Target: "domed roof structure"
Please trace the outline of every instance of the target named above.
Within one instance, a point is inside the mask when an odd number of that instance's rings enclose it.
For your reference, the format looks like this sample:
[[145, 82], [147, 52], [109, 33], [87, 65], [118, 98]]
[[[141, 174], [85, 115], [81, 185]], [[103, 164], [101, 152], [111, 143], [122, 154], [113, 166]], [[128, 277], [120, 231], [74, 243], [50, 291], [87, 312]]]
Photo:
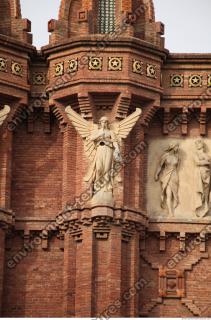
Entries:
[[157, 46], [163, 46], [160, 36], [164, 34], [164, 28], [163, 24], [155, 22], [155, 14], [153, 0], [109, 0], [105, 2], [104, 0], [61, 0], [58, 20], [51, 20], [49, 23], [49, 32], [51, 32], [50, 40], [50, 44], [55, 44], [62, 41], [66, 41], [70, 38], [81, 35], [114, 33], [119, 33], [118, 29], [121, 29], [120, 36], [130, 36], [144, 40]]

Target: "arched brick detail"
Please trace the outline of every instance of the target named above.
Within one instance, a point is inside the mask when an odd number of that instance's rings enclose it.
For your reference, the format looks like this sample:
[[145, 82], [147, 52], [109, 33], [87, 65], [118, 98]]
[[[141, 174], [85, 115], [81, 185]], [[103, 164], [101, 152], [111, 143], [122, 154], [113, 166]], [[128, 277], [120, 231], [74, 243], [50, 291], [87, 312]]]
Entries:
[[[55, 44], [68, 39], [78, 34], [80, 29], [80, 34], [86, 35], [98, 33], [97, 23], [98, 7], [98, 0], [61, 0], [58, 20], [51, 20], [49, 23], [49, 32], [51, 32], [50, 40], [50, 44]], [[160, 25], [155, 22], [155, 14], [153, 0], [116, 0], [116, 10], [115, 14], [116, 18], [116, 26], [117, 30], [124, 20], [124, 17], [128, 17], [130, 22], [130, 18], [132, 14], [131, 27], [128, 27], [122, 34], [136, 37], [158, 46], [163, 46], [163, 44], [160, 36], [163, 35], [163, 25]]]

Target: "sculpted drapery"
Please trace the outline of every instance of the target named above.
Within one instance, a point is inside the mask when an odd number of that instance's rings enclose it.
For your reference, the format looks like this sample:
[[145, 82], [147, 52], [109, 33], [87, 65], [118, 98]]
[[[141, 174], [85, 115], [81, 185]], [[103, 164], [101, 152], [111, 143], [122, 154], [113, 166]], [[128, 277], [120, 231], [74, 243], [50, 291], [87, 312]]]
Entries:
[[161, 186], [161, 207], [163, 208], [167, 207], [170, 216], [174, 216], [174, 209], [178, 206], [179, 202], [178, 195], [179, 180], [178, 173], [178, 168], [180, 160], [179, 155], [179, 144], [171, 144], [164, 153], [161, 158], [155, 174], [155, 181], [160, 180]]
[[211, 189], [211, 159], [209, 155], [206, 151], [206, 147], [205, 144], [202, 139], [198, 138], [195, 143], [196, 149], [194, 157], [194, 161], [196, 166], [195, 175], [196, 190], [195, 205], [195, 210], [196, 216], [201, 218], [202, 217], [206, 216], [209, 210], [210, 193]]
[[[90, 166], [84, 180], [93, 186], [93, 191], [92, 204], [113, 205], [113, 188], [114, 184], [112, 170], [116, 161], [121, 163], [122, 159], [120, 150], [121, 144], [121, 140], [126, 138], [140, 117], [142, 112], [141, 109], [136, 109], [136, 111], [122, 121], [110, 124], [107, 117], [101, 117], [98, 125], [87, 121], [83, 118], [70, 107], [66, 107], [66, 112], [73, 125], [79, 133], [83, 139], [86, 156], [90, 162]], [[99, 184], [101, 185], [100, 190], [99, 189]]]

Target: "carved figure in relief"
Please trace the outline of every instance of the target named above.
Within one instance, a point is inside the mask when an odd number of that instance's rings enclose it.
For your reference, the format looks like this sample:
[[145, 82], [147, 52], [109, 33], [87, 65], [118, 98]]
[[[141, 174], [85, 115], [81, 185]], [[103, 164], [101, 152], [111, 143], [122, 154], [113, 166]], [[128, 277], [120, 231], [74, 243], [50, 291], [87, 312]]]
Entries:
[[178, 206], [179, 202], [178, 195], [179, 180], [178, 173], [178, 169], [180, 161], [179, 152], [179, 144], [175, 143], [169, 146], [161, 157], [160, 161], [155, 174], [155, 181], [160, 180], [162, 192], [161, 190], [161, 208], [167, 208], [170, 216], [174, 216], [174, 209]]
[[1, 127], [3, 123], [6, 119], [11, 109], [10, 108], [8, 105], [4, 105], [3, 109], [1, 110], [0, 111], [0, 125]]
[[194, 157], [194, 161], [196, 166], [195, 177], [196, 188], [195, 207], [195, 212], [197, 217], [205, 217], [209, 210], [210, 191], [211, 189], [211, 159], [209, 155], [206, 150], [206, 146], [202, 139], [200, 138], [195, 141], [195, 143], [196, 149]]
[[83, 180], [93, 185], [93, 190], [92, 205], [98, 204], [105, 205], [113, 205], [113, 188], [114, 184], [113, 177], [111, 173], [115, 162], [122, 162], [121, 152], [120, 154], [121, 139], [126, 138], [140, 117], [142, 110], [138, 109], [125, 119], [120, 122], [110, 124], [107, 117], [101, 117], [98, 125], [87, 121], [83, 118], [70, 107], [66, 107], [66, 112], [73, 125], [84, 140], [84, 144], [85, 152], [89, 161], [91, 163], [87, 174]]

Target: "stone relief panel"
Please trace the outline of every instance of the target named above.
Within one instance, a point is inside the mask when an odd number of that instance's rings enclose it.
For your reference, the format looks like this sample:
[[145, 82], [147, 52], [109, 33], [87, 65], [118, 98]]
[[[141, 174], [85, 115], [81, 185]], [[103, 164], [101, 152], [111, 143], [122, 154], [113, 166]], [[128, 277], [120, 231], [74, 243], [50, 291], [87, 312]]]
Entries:
[[160, 138], [149, 140], [148, 163], [147, 194], [147, 207], [148, 213], [152, 218], [159, 219], [171, 218], [183, 220], [202, 219], [211, 219], [211, 205], [210, 201], [211, 181], [211, 142], [209, 139], [195, 138], [180, 139]]

